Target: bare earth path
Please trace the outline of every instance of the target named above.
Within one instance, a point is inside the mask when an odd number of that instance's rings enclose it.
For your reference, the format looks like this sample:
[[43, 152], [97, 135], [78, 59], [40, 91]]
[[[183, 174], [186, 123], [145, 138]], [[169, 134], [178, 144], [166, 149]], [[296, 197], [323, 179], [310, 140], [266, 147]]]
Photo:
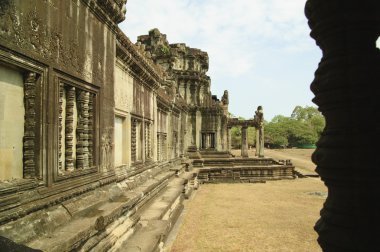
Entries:
[[[262, 184], [210, 184], [202, 185], [192, 200], [186, 202], [184, 214], [182, 218], [177, 237], [171, 247], [171, 251], [176, 252], [197, 251], [255, 251], [260, 252], [271, 251], [275, 252], [280, 251], [310, 252], [321, 251], [316, 241], [317, 235], [312, 228], [319, 217], [319, 212], [327, 195], [325, 185], [317, 178], [305, 178], [295, 180], [273, 181]], [[280, 159], [293, 159], [288, 156]], [[307, 160], [311, 156], [307, 156], [303, 158]], [[299, 154], [298, 158], [302, 159]]]

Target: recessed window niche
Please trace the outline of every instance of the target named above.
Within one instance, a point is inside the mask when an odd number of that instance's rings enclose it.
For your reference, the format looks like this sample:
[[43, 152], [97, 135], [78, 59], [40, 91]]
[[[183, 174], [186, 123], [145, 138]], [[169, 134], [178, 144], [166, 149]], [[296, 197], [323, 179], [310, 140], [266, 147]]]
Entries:
[[65, 83], [59, 83], [59, 136], [58, 142], [59, 146], [58, 161], [58, 174], [63, 175], [78, 170], [82, 170], [90, 168], [94, 165], [94, 139], [95, 135], [94, 118], [94, 112], [95, 94], [84, 89]]
[[23, 178], [23, 148], [24, 126], [25, 111], [24, 102], [24, 78], [22, 73], [16, 70], [0, 65], [0, 146], [0, 180], [4, 180], [16, 178]]

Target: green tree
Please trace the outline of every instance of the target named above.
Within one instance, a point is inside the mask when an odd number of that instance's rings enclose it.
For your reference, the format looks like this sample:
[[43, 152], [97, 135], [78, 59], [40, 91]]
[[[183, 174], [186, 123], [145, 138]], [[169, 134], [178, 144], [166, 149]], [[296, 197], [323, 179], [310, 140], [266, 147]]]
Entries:
[[288, 146], [290, 147], [305, 144], [315, 144], [319, 138], [325, 126], [325, 122], [324, 118], [320, 112], [314, 107], [307, 107], [296, 106], [296, 107], [290, 117], [279, 115], [274, 117], [271, 122], [267, 123], [265, 126], [265, 141], [271, 145], [275, 147], [283, 146], [282, 147]]
[[323, 116], [318, 110], [317, 108], [309, 106], [302, 107], [300, 106], [296, 106], [292, 113], [291, 118], [301, 121], [309, 125], [317, 133], [318, 137], [319, 138], [325, 126], [325, 120]]
[[232, 127], [231, 130], [231, 146], [234, 148], [240, 148], [241, 146], [241, 131], [240, 127]]

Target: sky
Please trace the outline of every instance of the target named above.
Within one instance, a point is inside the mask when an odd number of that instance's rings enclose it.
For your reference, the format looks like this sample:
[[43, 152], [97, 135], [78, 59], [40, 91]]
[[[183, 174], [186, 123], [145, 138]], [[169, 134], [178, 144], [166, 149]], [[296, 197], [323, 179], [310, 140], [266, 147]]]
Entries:
[[263, 105], [265, 119], [269, 121], [276, 115], [290, 116], [295, 106], [315, 106], [311, 101], [314, 96], [309, 87], [321, 57], [321, 52], [309, 35], [310, 31], [304, 13], [305, 0], [184, 0], [128, 0], [126, 20], [119, 25], [132, 42], [136, 42], [137, 36], [147, 34], [150, 29], [157, 28], [166, 35], [169, 43], [185, 43], [189, 46], [208, 52], [210, 64], [208, 74], [211, 78], [211, 92], [220, 98], [225, 90], [229, 90], [229, 111], [236, 116], [241, 116], [245, 118], [252, 118], [258, 105]]

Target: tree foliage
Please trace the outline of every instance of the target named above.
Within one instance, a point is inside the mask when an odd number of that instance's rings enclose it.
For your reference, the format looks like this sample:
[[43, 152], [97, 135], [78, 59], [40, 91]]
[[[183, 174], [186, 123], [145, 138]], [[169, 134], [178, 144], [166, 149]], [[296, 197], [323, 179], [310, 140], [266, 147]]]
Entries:
[[[240, 148], [241, 146], [241, 138], [242, 136], [241, 131], [241, 127], [232, 127], [230, 132], [231, 134], [231, 146], [234, 148]], [[255, 128], [253, 127], [248, 127], [247, 131], [247, 135], [248, 145], [250, 146], [254, 146], [255, 144]], [[242, 117], [238, 117], [239, 120], [244, 120], [246, 119]]]
[[287, 146], [291, 147], [306, 144], [315, 144], [319, 138], [325, 126], [325, 120], [321, 113], [315, 107], [311, 107], [307, 106], [306, 107], [296, 106], [292, 113], [290, 117], [286, 117], [281, 115], [275, 116], [270, 123], [265, 126], [265, 134], [266, 136], [265, 141], [266, 143], [276, 147], [281, 146], [285, 147]]
[[[264, 122], [264, 128], [265, 144], [274, 147], [291, 147], [308, 144], [315, 144], [318, 140], [325, 126], [325, 120], [321, 113], [315, 107], [305, 106], [307, 107], [296, 106], [290, 117], [279, 115], [275, 116], [270, 122]], [[231, 130], [231, 145], [236, 148], [241, 148], [241, 131], [240, 127], [233, 127]], [[248, 145], [255, 146], [255, 128], [251, 127], [248, 130]], [[239, 117], [241, 121], [245, 118]]]

